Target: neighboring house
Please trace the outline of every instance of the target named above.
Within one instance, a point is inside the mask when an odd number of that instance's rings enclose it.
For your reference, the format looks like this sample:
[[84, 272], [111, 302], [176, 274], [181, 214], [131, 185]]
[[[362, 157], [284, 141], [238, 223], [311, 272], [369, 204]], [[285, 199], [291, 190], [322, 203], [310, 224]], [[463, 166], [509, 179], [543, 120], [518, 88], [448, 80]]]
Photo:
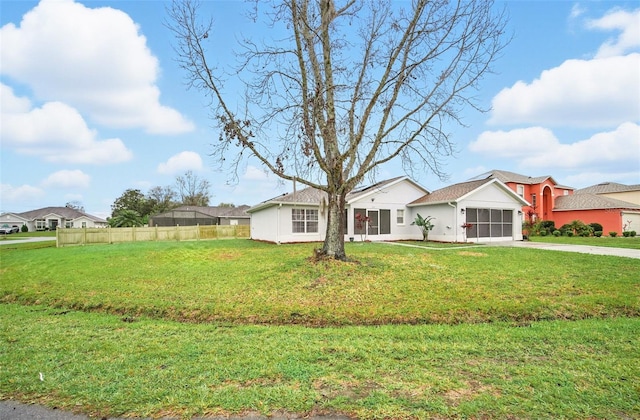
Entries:
[[499, 180], [506, 185], [518, 195], [530, 203], [522, 208], [526, 219], [533, 222], [537, 220], [553, 220], [552, 212], [555, 206], [555, 200], [560, 197], [572, 195], [575, 190], [571, 187], [560, 185], [550, 176], [543, 176], [533, 177], [506, 171], [498, 170], [493, 170], [473, 178], [475, 179], [494, 178]]
[[[377, 241], [388, 240], [421, 239], [422, 235], [419, 228], [411, 225], [413, 218], [406, 204], [428, 193], [428, 191], [407, 177], [397, 177], [365, 187], [356, 189], [346, 195], [345, 216], [345, 239], [358, 241], [365, 240]], [[280, 243], [324, 241], [327, 221], [327, 193], [308, 187], [301, 190], [279, 196], [250, 208], [247, 212], [251, 215], [251, 239]], [[369, 222], [364, 223], [359, 220], [360, 217], [369, 217]]]
[[434, 227], [429, 234], [429, 240], [448, 242], [484, 242], [522, 240], [523, 207], [527, 207], [529, 203], [497, 178], [485, 178], [456, 184], [435, 191], [409, 203], [407, 207], [411, 210], [412, 215], [419, 213], [422, 217], [432, 216]]
[[575, 220], [579, 220], [587, 224], [597, 222], [603, 226], [603, 234], [606, 235], [613, 231], [619, 234], [625, 230], [635, 230], [640, 232], [640, 205], [608, 197], [602, 195], [580, 192], [570, 196], [560, 197], [556, 200], [556, 206], [553, 212], [553, 218], [556, 228], [558, 228]]
[[[421, 230], [412, 223], [419, 212], [424, 217], [432, 216], [434, 227], [428, 239], [451, 242], [513, 240], [522, 240], [522, 206], [528, 203], [495, 178], [458, 184], [431, 193], [407, 177], [398, 177], [352, 191], [346, 196], [345, 240], [358, 241], [422, 240]], [[251, 214], [251, 239], [281, 243], [323, 241], [326, 229], [326, 193], [312, 188], [305, 189], [271, 199], [250, 208], [247, 212]], [[361, 223], [363, 215], [369, 218], [369, 222]], [[473, 226], [467, 229], [461, 226], [468, 222]]]
[[584, 193], [595, 194], [606, 197], [624, 201], [638, 205], [640, 205], [640, 184], [631, 185], [627, 185], [611, 182], [606, 182], [581, 189], [575, 191], [576, 194], [582, 194]]
[[21, 213], [3, 213], [0, 217], [0, 224], [18, 225], [21, 228], [24, 224], [31, 231], [54, 230], [58, 228], [107, 227], [107, 221], [103, 219], [85, 213], [72, 208], [64, 207], [47, 207]]
[[245, 212], [250, 206], [243, 205], [238, 207], [188, 206], [182, 206], [167, 212], [151, 216], [149, 220], [149, 226], [185, 226], [208, 225], [250, 225], [250, 215]]
[[575, 220], [579, 220], [587, 224], [595, 222], [602, 224], [605, 236], [612, 231], [620, 233], [624, 230], [640, 230], [640, 185], [626, 185], [608, 182], [575, 191], [570, 187], [560, 185], [550, 176], [531, 177], [506, 171], [493, 170], [474, 178], [479, 179], [493, 178], [498, 179], [531, 204], [521, 208], [528, 221], [545, 220], [554, 221], [556, 229]]

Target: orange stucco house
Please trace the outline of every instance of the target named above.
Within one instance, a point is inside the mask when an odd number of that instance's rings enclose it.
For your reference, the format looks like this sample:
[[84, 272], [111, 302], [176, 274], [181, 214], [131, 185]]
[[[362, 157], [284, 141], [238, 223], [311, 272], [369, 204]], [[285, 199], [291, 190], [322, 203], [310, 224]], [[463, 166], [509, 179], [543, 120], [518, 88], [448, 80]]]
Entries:
[[602, 224], [604, 236], [613, 231], [620, 234], [625, 230], [634, 230], [640, 233], [640, 185], [626, 185], [607, 182], [576, 191], [571, 187], [558, 184], [551, 176], [532, 177], [511, 172], [498, 170], [493, 170], [475, 178], [497, 178], [527, 201], [529, 205], [523, 207], [523, 213], [526, 220], [534, 222], [538, 220], [552, 220], [557, 228], [578, 219], [587, 224], [595, 222]]

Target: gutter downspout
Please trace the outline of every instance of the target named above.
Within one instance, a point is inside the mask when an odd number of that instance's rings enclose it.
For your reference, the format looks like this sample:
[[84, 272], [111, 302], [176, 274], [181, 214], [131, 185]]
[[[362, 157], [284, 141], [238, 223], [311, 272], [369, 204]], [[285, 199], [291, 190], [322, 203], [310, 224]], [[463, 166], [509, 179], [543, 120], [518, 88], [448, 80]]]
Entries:
[[446, 203], [453, 208], [454, 208], [454, 242], [458, 242], [458, 230], [457, 232], [458, 226], [458, 213], [457, 202], [454, 204], [451, 202]]
[[280, 203], [277, 208], [277, 212], [276, 235], [276, 242], [279, 246], [280, 244], [280, 239], [279, 241], [280, 231], [280, 212], [282, 205], [282, 203]]

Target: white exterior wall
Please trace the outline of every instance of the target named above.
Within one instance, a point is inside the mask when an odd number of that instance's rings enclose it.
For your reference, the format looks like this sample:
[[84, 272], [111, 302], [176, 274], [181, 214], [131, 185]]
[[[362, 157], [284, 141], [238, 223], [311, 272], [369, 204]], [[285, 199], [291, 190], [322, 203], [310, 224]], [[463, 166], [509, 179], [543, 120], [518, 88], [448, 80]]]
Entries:
[[[491, 209], [510, 210], [513, 212], [512, 223], [512, 237], [488, 238], [479, 239], [483, 242], [494, 242], [499, 241], [522, 240], [522, 227], [523, 217], [521, 204], [516, 201], [509, 194], [493, 184], [487, 188], [481, 189], [472, 194], [463, 201], [459, 203], [459, 208], [476, 208]], [[466, 216], [462, 216], [463, 218], [461, 224], [465, 221]], [[468, 241], [475, 241], [474, 238]]]
[[477, 238], [467, 239], [465, 229], [461, 227], [466, 221], [466, 214], [461, 213], [461, 209], [474, 208], [509, 210], [513, 212], [512, 223], [513, 237], [483, 238], [479, 241], [488, 242], [522, 240], [522, 229], [523, 215], [517, 212], [522, 210], [522, 205], [511, 195], [494, 184], [489, 184], [484, 188], [480, 188], [458, 202], [436, 204], [416, 206], [411, 208], [413, 218], [418, 213], [425, 218], [429, 216], [434, 217], [433, 223], [434, 227], [429, 236], [429, 240], [445, 242], [475, 242]]
[[[464, 216], [460, 217], [455, 203], [452, 203], [453, 207], [446, 203], [425, 206], [411, 207], [412, 217], [413, 221], [418, 213], [424, 218], [431, 217], [435, 218], [431, 221], [434, 226], [429, 235], [429, 240], [444, 242], [463, 242], [462, 228], [460, 227], [464, 221]], [[418, 232], [418, 239], [422, 240], [422, 233], [418, 227], [412, 225]]]
[[[380, 189], [376, 190], [369, 194], [366, 194], [356, 200], [349, 202], [347, 209], [347, 231], [345, 237], [345, 241], [351, 240], [348, 238], [353, 238], [356, 242], [362, 240], [383, 241], [421, 239], [422, 235], [419, 228], [410, 225], [414, 219], [411, 213], [411, 209], [407, 208], [406, 204], [423, 196], [426, 192], [408, 181], [405, 180], [396, 184]], [[354, 234], [355, 227], [354, 218], [354, 208], [370, 210], [390, 210], [390, 234], [365, 235]], [[404, 210], [404, 224], [397, 224], [397, 210]]]
[[622, 225], [621, 230], [622, 232], [622, 227], [630, 221], [631, 222], [627, 228], [630, 232], [632, 230], [636, 231], [639, 236], [640, 234], [640, 211], [621, 211], [621, 223]]
[[[311, 242], [323, 241], [326, 233], [326, 223], [324, 219], [326, 216], [321, 213], [318, 206], [312, 206], [274, 205], [251, 213], [251, 239], [260, 240], [278, 243]], [[292, 208], [301, 209], [319, 210], [318, 233], [292, 233]]]

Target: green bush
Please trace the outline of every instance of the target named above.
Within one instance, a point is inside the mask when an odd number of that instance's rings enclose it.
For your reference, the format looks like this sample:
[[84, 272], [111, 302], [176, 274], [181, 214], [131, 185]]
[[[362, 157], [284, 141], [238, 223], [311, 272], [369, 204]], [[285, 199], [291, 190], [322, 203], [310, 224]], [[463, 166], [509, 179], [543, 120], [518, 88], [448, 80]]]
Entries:
[[594, 234], [594, 236], [599, 237], [601, 237], [603, 233], [602, 231], [595, 231]]
[[610, 237], [615, 237], [617, 236], [617, 232], [615, 231], [610, 231], [609, 234]]
[[566, 234], [568, 237], [572, 237], [574, 235], [573, 231], [567, 231]]
[[622, 233], [624, 237], [629, 237], [630, 235], [630, 231], [625, 231], [623, 232]]
[[541, 235], [539, 236], [547, 236], [548, 232], [545, 230], [540, 230], [539, 234]]
[[630, 230], [630, 235], [631, 237], [635, 237], [636, 235], [636, 231], [632, 230], [631, 232]]
[[588, 225], [592, 228], [593, 232], [602, 231], [603, 231], [603, 227], [600, 223], [594, 222], [592, 223], [591, 223]]
[[27, 225], [22, 225], [21, 230], [21, 232], [25, 233], [29, 231], [27, 230], [29, 230]]
[[556, 229], [556, 230], [553, 231], [553, 235], [556, 237], [558, 237], [562, 235], [562, 232], [561, 231]]

